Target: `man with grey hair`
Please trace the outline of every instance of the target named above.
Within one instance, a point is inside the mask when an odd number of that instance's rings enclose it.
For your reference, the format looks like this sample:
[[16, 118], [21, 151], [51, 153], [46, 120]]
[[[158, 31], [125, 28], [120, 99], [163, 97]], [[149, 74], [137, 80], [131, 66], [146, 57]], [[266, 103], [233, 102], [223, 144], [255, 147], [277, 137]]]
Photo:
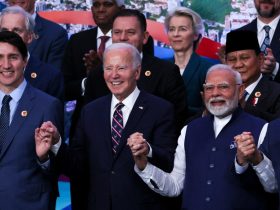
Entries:
[[[70, 148], [62, 145], [57, 154], [57, 161], [63, 172], [71, 177], [82, 173], [87, 173], [89, 179], [87, 183], [88, 188], [87, 193], [87, 207], [84, 209], [107, 210], [165, 210], [166, 208], [161, 196], [149, 189], [147, 185], [142, 181], [134, 171], [134, 161], [127, 143], [127, 139], [133, 136], [144, 138], [147, 143], [138, 145], [138, 150], [145, 150], [150, 161], [158, 167], [165, 171], [171, 172], [175, 148], [177, 144], [174, 123], [174, 113], [173, 106], [169, 102], [138, 89], [137, 84], [140, 75], [141, 67], [141, 58], [137, 49], [132, 45], [125, 43], [116, 43], [111, 45], [105, 50], [103, 62], [104, 70], [104, 77], [111, 94], [100, 98], [86, 105], [82, 110], [78, 126]], [[48, 145], [56, 143], [59, 138], [55, 128], [50, 122], [45, 122], [38, 132], [41, 133], [36, 142], [47, 141], [45, 153], [50, 149]]]
[[[43, 62], [38, 59], [32, 52], [28, 57], [27, 65], [24, 72], [25, 79], [33, 86], [59, 99], [63, 100], [64, 91], [63, 76], [60, 70], [53, 66], [49, 64]], [[24, 10], [20, 7], [16, 6], [8, 7], [1, 11], [0, 18], [0, 31], [11, 31], [17, 33], [23, 40], [27, 47], [33, 40], [34, 38], [34, 29], [35, 23], [31, 15]]]
[[35, 0], [7, 0], [10, 6], [19, 6], [23, 8], [27, 12], [31, 15], [35, 22], [35, 26], [34, 30], [37, 37], [28, 45], [28, 49], [31, 54], [35, 54], [42, 61], [48, 63], [54, 66], [60, 70], [63, 56], [64, 50], [66, 46], [68, 39], [67, 31], [59, 25], [40, 16], [35, 10]]
[[[238, 151], [236, 147], [235, 136], [244, 132], [242, 131], [249, 131], [257, 140], [266, 121], [254, 117], [246, 113], [238, 107], [238, 102], [243, 93], [244, 88], [242, 82], [240, 74], [236, 72], [226, 65], [219, 64], [211, 67], [207, 74], [204, 86], [203, 98], [206, 106], [210, 114], [202, 118], [196, 119], [183, 128], [178, 141], [178, 145], [176, 150], [173, 171], [169, 173], [164, 172], [153, 165], [148, 159], [146, 155], [147, 151], [138, 149], [138, 145], [146, 144], [144, 139], [136, 136], [131, 136], [128, 142], [135, 160], [135, 170], [145, 183], [154, 191], [166, 196], [178, 196], [183, 190], [183, 202], [182, 209], [195, 210], [223, 209], [223, 210], [246, 209], [268, 209], [265, 193], [260, 182], [253, 169], [247, 171], [241, 175], [234, 171], [234, 160], [237, 153], [237, 161], [239, 160]], [[252, 167], [256, 170], [264, 164], [268, 166], [257, 175], [263, 178], [262, 182], [268, 191], [272, 191], [271, 184], [266, 182], [274, 172], [271, 166], [271, 162], [265, 155], [261, 155], [257, 149], [252, 160]], [[238, 164], [235, 162], [235, 170], [239, 172]]]

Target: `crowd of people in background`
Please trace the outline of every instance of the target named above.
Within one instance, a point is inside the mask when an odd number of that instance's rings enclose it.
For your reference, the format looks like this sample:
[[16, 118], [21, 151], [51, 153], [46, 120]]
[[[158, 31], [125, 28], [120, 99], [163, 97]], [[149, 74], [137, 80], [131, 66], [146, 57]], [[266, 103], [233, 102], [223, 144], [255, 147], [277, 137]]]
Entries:
[[[195, 53], [204, 33], [204, 26], [201, 16], [190, 8], [178, 7], [168, 13], [164, 23], [170, 45], [174, 52], [172, 60], [164, 60], [154, 56], [154, 41], [148, 30], [145, 16], [138, 10], [125, 8], [125, 0], [92, 0], [91, 12], [96, 27], [72, 35], [69, 39], [66, 30], [57, 24], [41, 17], [35, 10], [35, 0], [8, 0], [8, 6], [1, 11], [0, 20], [0, 119], [0, 209], [9, 210], [21, 209], [40, 210], [54, 210], [59, 193], [57, 180], [62, 173], [70, 178], [71, 206], [72, 210], [198, 210], [280, 210], [279, 196], [280, 180], [280, 73], [280, 0], [254, 0], [258, 15], [251, 23], [227, 34], [226, 44], [219, 49], [219, 65]], [[75, 110], [70, 119], [65, 120], [65, 104], [71, 100], [76, 100]]]

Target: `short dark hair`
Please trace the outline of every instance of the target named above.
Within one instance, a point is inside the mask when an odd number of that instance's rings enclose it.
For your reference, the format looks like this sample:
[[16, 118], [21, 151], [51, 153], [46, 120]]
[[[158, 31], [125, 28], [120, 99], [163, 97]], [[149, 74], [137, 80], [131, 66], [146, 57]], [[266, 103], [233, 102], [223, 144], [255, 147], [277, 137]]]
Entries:
[[140, 11], [132, 9], [123, 9], [119, 11], [114, 18], [114, 20], [119, 17], [136, 17], [140, 24], [141, 29], [144, 33], [145, 32], [147, 28], [147, 24], [145, 16]]
[[0, 34], [0, 43], [7, 43], [17, 48], [21, 55], [22, 55], [23, 59], [26, 59], [28, 54], [27, 48], [25, 43], [23, 41], [21, 37], [17, 34], [13, 32], [9, 31], [1, 31]]

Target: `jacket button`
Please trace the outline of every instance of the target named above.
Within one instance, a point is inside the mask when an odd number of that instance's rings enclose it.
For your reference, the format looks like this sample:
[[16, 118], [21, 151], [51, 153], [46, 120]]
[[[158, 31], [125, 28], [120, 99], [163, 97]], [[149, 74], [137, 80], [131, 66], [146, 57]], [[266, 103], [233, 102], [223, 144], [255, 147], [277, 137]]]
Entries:
[[114, 176], [115, 172], [116, 171], [111, 171], [111, 175], [112, 173]]

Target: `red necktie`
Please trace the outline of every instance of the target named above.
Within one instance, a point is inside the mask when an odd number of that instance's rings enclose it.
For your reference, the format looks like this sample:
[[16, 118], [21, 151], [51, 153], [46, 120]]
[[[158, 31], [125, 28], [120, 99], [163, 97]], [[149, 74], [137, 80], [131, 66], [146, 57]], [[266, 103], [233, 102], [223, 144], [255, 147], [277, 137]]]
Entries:
[[101, 59], [102, 59], [103, 54], [105, 49], [105, 45], [108, 40], [110, 37], [108, 36], [102, 36], [100, 37], [101, 41], [100, 45], [98, 49], [98, 54]]

